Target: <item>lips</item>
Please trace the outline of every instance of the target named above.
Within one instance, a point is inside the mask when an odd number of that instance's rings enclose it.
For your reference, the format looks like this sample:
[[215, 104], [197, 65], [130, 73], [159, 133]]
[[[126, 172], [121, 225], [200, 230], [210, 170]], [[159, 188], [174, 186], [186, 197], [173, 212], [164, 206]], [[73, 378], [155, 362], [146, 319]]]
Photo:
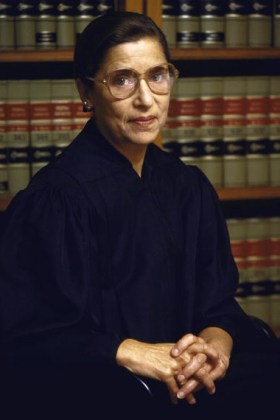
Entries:
[[142, 117], [136, 118], [131, 120], [132, 122], [142, 126], [148, 125], [152, 123], [156, 120], [156, 117], [154, 116], [149, 116], [147, 117]]

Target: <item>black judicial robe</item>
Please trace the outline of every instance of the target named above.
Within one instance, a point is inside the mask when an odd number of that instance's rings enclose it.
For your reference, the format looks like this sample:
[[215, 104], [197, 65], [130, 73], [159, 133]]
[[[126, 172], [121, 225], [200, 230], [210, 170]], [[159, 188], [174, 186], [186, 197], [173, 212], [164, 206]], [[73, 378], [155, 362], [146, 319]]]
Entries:
[[114, 363], [117, 349], [121, 341], [128, 337], [148, 342], [174, 342], [188, 332], [196, 333], [208, 326], [217, 326], [226, 330], [237, 340], [240, 326], [247, 318], [234, 299], [238, 281], [238, 273], [231, 254], [228, 233], [216, 192], [207, 179], [196, 167], [188, 166], [153, 145], [148, 146], [141, 178], [137, 175], [129, 161], [104, 139], [90, 119], [83, 130], [59, 158], [35, 175], [26, 189], [18, 193], [1, 218], [0, 259], [0, 287], [1, 349], [8, 349], [6, 356], [12, 361], [34, 360], [83, 363]]

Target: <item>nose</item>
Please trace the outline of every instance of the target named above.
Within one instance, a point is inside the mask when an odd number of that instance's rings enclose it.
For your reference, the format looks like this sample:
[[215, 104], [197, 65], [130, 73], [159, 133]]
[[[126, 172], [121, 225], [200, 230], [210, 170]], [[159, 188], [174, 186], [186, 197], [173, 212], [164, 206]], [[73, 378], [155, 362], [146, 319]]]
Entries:
[[147, 83], [145, 79], [141, 78], [139, 82], [138, 88], [136, 92], [135, 103], [138, 105], [140, 105], [148, 107], [152, 106], [152, 105], [154, 101], [154, 96]]

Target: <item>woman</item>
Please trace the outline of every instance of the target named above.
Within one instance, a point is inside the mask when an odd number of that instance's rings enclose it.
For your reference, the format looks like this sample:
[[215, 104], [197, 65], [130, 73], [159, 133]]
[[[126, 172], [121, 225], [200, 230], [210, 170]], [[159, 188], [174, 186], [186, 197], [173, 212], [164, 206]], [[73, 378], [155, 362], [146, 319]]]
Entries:
[[153, 145], [166, 121], [171, 91], [178, 74], [170, 59], [164, 35], [148, 17], [135, 13], [119, 12], [106, 15], [95, 20], [85, 29], [76, 46], [74, 63], [77, 86], [86, 111], [93, 111], [93, 116], [80, 134], [57, 160], [39, 172], [32, 180], [28, 188], [17, 195], [4, 215], [0, 246], [2, 358], [10, 395], [16, 382], [19, 396], [26, 387], [23, 402], [27, 407], [35, 393], [42, 414], [42, 402], [53, 407], [59, 402], [63, 410], [84, 409], [83, 416], [90, 415], [98, 406], [106, 420], [108, 406], [124, 416], [157, 413], [163, 418], [174, 418], [178, 416], [214, 414], [233, 403], [232, 409], [247, 401], [250, 409], [260, 387], [263, 401], [258, 407], [266, 406], [267, 379], [272, 381], [271, 367], [265, 358], [256, 375], [251, 375], [260, 359], [242, 368], [242, 382], [235, 363], [247, 343], [263, 347], [262, 356], [275, 353], [269, 342], [260, 336], [234, 299], [238, 281], [238, 275], [230, 250], [229, 238], [215, 191], [206, 178], [197, 168], [185, 165]]

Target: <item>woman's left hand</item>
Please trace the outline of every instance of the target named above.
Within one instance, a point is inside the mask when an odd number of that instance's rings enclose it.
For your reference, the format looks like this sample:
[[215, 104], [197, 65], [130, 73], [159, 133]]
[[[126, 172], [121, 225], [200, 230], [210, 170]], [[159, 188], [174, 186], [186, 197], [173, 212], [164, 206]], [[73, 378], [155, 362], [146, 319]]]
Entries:
[[229, 365], [230, 354], [232, 346], [232, 340], [228, 333], [218, 328], [212, 327], [206, 329], [201, 332], [200, 336], [196, 336], [192, 334], [188, 334], [182, 337], [173, 347], [170, 354], [175, 358], [183, 355], [186, 351], [187, 355], [191, 355], [191, 359], [177, 376], [177, 380], [180, 385], [180, 390], [176, 396], [180, 399], [185, 399], [193, 405], [196, 401], [193, 393], [205, 386], [209, 394], [215, 394], [215, 381], [224, 377]]

